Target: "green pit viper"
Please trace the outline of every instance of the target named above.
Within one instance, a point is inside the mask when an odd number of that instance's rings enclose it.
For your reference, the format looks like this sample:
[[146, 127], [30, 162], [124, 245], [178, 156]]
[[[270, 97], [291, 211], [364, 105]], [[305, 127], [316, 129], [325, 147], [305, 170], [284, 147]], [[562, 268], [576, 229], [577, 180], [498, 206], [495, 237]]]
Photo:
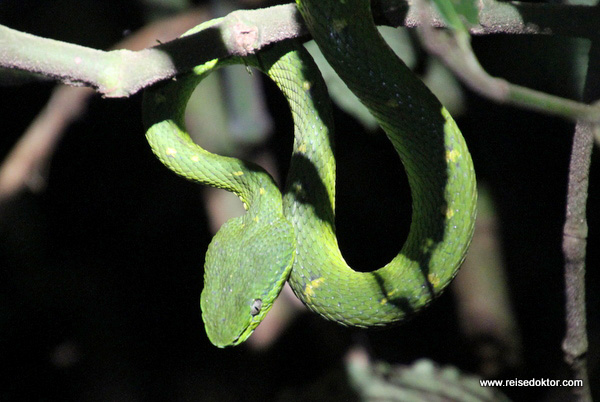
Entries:
[[[189, 179], [238, 194], [247, 212], [225, 223], [215, 235], [207, 250], [201, 303], [202, 315], [208, 337], [218, 347], [236, 345], [246, 340], [265, 316], [287, 280], [297, 297], [311, 310], [343, 325], [362, 327], [386, 326], [399, 322], [427, 305], [449, 284], [463, 261], [473, 234], [477, 193], [472, 161], [464, 140], [452, 117], [420, 80], [402, 63], [381, 38], [372, 19], [369, 0], [297, 0], [297, 6], [312, 36], [333, 68], [374, 116], [394, 146], [406, 170], [413, 201], [412, 220], [408, 237], [399, 254], [385, 266], [372, 272], [359, 273], [347, 266], [338, 247], [334, 221], [335, 195], [335, 162], [333, 150], [332, 117], [326, 87], [316, 66], [300, 43], [283, 42], [249, 56], [213, 60], [174, 80], [154, 86], [145, 92], [143, 111], [147, 139], [153, 151], [168, 168]], [[277, 84], [289, 103], [295, 127], [295, 135], [290, 167], [283, 196], [272, 178], [260, 167], [237, 159], [212, 154], [194, 143], [186, 132], [184, 118], [186, 104], [194, 88], [207, 74], [223, 66], [242, 63], [261, 70]], [[214, 20], [194, 28], [188, 34], [210, 27]]]

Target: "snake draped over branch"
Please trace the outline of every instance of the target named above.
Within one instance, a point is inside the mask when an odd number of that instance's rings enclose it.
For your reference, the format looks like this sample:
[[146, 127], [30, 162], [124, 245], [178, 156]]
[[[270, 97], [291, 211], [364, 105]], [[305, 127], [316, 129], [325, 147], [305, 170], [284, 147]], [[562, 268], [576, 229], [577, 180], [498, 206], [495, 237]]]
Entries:
[[[236, 345], [246, 340], [262, 320], [287, 280], [298, 298], [311, 310], [343, 325], [362, 327], [387, 326], [401, 321], [429, 304], [452, 280], [464, 259], [473, 234], [477, 193], [475, 175], [469, 151], [455, 122], [438, 100], [389, 48], [378, 32], [372, 18], [369, 0], [297, 0], [297, 6], [312, 36], [331, 65], [351, 90], [374, 116], [396, 150], [406, 171], [413, 201], [412, 220], [408, 237], [399, 253], [387, 265], [372, 272], [356, 272], [346, 264], [339, 249], [335, 232], [335, 162], [333, 150], [333, 123], [327, 91], [319, 71], [308, 53], [298, 42], [282, 42], [249, 56], [212, 60], [171, 81], [156, 85], [145, 92], [143, 111], [147, 139], [154, 153], [172, 171], [191, 180], [235, 193], [243, 203], [247, 213], [224, 223], [207, 249], [201, 303], [203, 321], [210, 341], [218, 347]], [[185, 129], [184, 114], [187, 102], [194, 88], [211, 72], [223, 66], [242, 63], [258, 69], [269, 76], [283, 92], [291, 109], [295, 130], [291, 163], [283, 196], [269, 174], [254, 164], [208, 152], [193, 142]], [[190, 34], [214, 25], [213, 19], [185, 33]]]

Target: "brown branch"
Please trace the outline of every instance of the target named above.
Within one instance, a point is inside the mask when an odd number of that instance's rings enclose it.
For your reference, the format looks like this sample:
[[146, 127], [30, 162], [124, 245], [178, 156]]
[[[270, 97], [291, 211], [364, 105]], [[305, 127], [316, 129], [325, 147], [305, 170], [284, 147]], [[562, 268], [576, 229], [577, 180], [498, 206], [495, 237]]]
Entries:
[[35, 192], [42, 190], [45, 186], [45, 170], [56, 147], [66, 127], [80, 116], [86, 108], [86, 100], [95, 93], [89, 88], [77, 88], [62, 86], [55, 88], [50, 100], [32, 122], [25, 132], [0, 165], [0, 201], [5, 201], [25, 188]]

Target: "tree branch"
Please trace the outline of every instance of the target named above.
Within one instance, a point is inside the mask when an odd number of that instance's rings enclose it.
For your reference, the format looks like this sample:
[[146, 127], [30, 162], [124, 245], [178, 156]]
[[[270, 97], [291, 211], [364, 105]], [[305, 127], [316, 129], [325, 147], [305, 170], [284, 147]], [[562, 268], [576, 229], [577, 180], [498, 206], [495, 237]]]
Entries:
[[[470, 34], [475, 35], [502, 34], [530, 34], [561, 35], [585, 38], [591, 38], [597, 31], [597, 22], [600, 16], [600, 12], [594, 7], [541, 3], [501, 2], [493, 0], [480, 0], [479, 24], [470, 27]], [[379, 25], [400, 26], [415, 28], [421, 25], [421, 18], [416, 7], [408, 5], [404, 0], [372, 0], [372, 7], [375, 20]], [[445, 24], [440, 16], [436, 14], [431, 21], [432, 27], [443, 28]], [[566, 25], [565, 21], [570, 21]]]
[[[272, 43], [297, 38], [309, 40], [308, 34], [294, 4], [286, 4], [265, 9], [236, 11], [221, 19], [214, 21], [210, 28], [184, 38], [139, 51], [119, 50], [103, 51], [35, 36], [0, 25], [0, 67], [21, 70], [43, 75], [71, 85], [84, 85], [93, 87], [106, 97], [127, 97], [156, 82], [190, 70], [194, 66], [213, 59], [243, 55], [255, 52]], [[595, 8], [581, 6], [545, 5], [526, 5], [518, 3], [498, 3], [493, 0], [483, 0], [480, 15], [481, 24], [470, 29], [473, 34], [492, 34], [499, 33], [522, 34], [561, 34], [586, 37], [595, 31], [599, 15]], [[418, 26], [420, 20], [415, 10], [402, 0], [377, 0], [372, 3], [377, 24], [414, 27]], [[444, 26], [439, 18], [435, 17], [432, 22], [436, 26]], [[564, 24], [565, 19], [571, 23]]]
[[[580, 388], [575, 388], [571, 390], [577, 401], [592, 401], [588, 378], [586, 356], [588, 348], [585, 296], [585, 261], [588, 229], [586, 215], [586, 208], [588, 196], [589, 174], [594, 137], [600, 135], [600, 124], [580, 121], [576, 125], [573, 141], [569, 171], [566, 216], [563, 232], [563, 241], [562, 246], [565, 263], [566, 333], [562, 346], [565, 359], [571, 370], [572, 379], [582, 379], [585, 385]], [[600, 98], [600, 42], [596, 39], [591, 45], [584, 95], [584, 100]]]
[[584, 386], [571, 389], [577, 401], [592, 401], [591, 397], [587, 372], [587, 357], [588, 343], [586, 325], [585, 286], [585, 262], [587, 239], [586, 205], [588, 196], [589, 172], [591, 153], [593, 146], [593, 133], [599, 129], [599, 125], [586, 122], [582, 122], [577, 124], [574, 136], [569, 171], [566, 220], [563, 231], [563, 253], [565, 260], [566, 327], [566, 333], [562, 346], [566, 361], [571, 370], [572, 378], [583, 380]]
[[258, 10], [236, 11], [221, 19], [214, 20], [210, 27], [196, 34], [140, 51], [119, 50], [103, 51], [40, 37], [14, 30], [0, 25], [0, 67], [22, 70], [47, 76], [71, 85], [85, 85], [94, 87], [97, 91], [107, 97], [127, 97], [152, 84], [189, 70], [199, 64], [217, 58], [246, 55], [274, 42], [305, 35], [305, 31], [296, 14], [295, 6], [285, 5]]

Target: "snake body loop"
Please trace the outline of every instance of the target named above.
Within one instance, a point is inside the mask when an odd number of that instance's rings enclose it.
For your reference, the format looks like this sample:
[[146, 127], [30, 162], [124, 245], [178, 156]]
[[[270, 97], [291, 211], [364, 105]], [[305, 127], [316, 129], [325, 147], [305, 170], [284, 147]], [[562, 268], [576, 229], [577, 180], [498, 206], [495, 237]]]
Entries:
[[[264, 317], [287, 279], [297, 296], [313, 311], [342, 324], [362, 327], [383, 326], [398, 322], [430, 303], [453, 278], [464, 258], [473, 233], [476, 200], [475, 177], [470, 156], [461, 133], [447, 111], [431, 93], [388, 48], [373, 24], [368, 0], [298, 0], [298, 7], [311, 33], [332, 66], [376, 118], [397, 151], [407, 172], [413, 200], [412, 222], [408, 239], [397, 256], [384, 267], [370, 273], [357, 273], [347, 266], [338, 247], [335, 231], [335, 167], [331, 110], [325, 86], [313, 61], [303, 47], [293, 43], [281, 43], [254, 56], [213, 61], [197, 67], [194, 72], [146, 91], [144, 98], [144, 120], [148, 129], [146, 136], [154, 152], [167, 167], [186, 178], [236, 193], [247, 208], [247, 213], [226, 223], [215, 236], [207, 251], [201, 305], [207, 334], [213, 344], [221, 347], [243, 343]], [[232, 63], [244, 63], [265, 72], [281, 89], [290, 106], [295, 128], [294, 148], [283, 198], [270, 176], [259, 167], [236, 159], [214, 155], [194, 144], [185, 130], [183, 119], [186, 103], [194, 87], [211, 71]], [[210, 22], [197, 27], [193, 31], [211, 27]]]
[[[401, 320], [424, 307], [442, 291], [455, 275], [466, 254], [473, 233], [476, 201], [475, 175], [470, 155], [460, 132], [450, 115], [437, 99], [391, 50], [380, 36], [373, 22], [368, 0], [298, 0], [297, 5], [313, 37], [328, 61], [348, 86], [374, 116], [394, 146], [406, 170], [413, 199], [412, 223], [408, 237], [399, 254], [383, 268], [367, 273], [359, 273], [348, 267], [339, 251], [333, 227], [334, 176], [331, 170], [318, 170], [318, 176], [309, 177], [302, 173], [302, 165], [292, 166], [284, 201], [284, 211], [295, 227], [297, 239], [297, 253], [290, 279], [295, 294], [312, 310], [327, 318], [343, 324], [364, 327], [387, 325]], [[302, 156], [318, 167], [322, 151], [308, 146]], [[312, 205], [326, 205], [320, 209], [331, 212], [320, 217], [312, 212]], [[297, 188], [302, 188], [307, 199], [298, 195]], [[311, 142], [296, 138], [296, 142], [303, 144]], [[314, 191], [323, 184], [322, 191]]]

